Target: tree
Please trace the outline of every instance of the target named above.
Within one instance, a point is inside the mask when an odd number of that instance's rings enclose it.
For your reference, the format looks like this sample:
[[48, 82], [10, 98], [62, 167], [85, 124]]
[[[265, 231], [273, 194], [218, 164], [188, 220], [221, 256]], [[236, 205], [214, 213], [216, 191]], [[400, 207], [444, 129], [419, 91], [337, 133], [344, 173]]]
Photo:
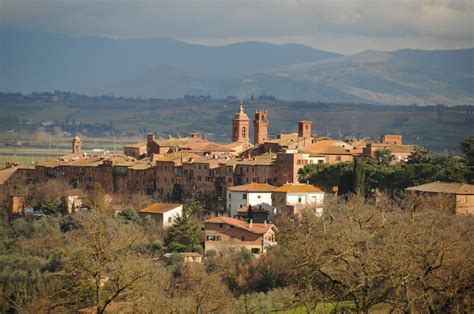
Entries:
[[389, 165], [394, 159], [393, 155], [391, 153], [390, 149], [386, 148], [384, 148], [375, 151], [372, 158], [373, 159], [375, 163], [382, 165]]
[[464, 154], [468, 163], [470, 166], [474, 166], [474, 136], [472, 136], [462, 141], [460, 147], [461, 150]]
[[190, 312], [197, 313], [223, 313], [228, 311], [232, 304], [232, 296], [219, 275], [206, 273], [203, 268], [190, 266], [191, 267], [186, 267], [182, 279], [184, 284], [183, 289], [190, 306]]
[[148, 259], [139, 255], [137, 250], [146, 244], [146, 238], [134, 223], [121, 224], [115, 220], [96, 210], [78, 215], [77, 218], [82, 228], [70, 231], [66, 235], [68, 244], [65, 251], [64, 268], [62, 279], [67, 288], [68, 293], [64, 298], [77, 309], [90, 306], [94, 308], [97, 313], [103, 313], [112, 302], [133, 292], [136, 287], [142, 282], [153, 276], [155, 265]]
[[183, 189], [181, 185], [179, 184], [174, 184], [173, 189], [171, 195], [171, 200], [174, 202], [181, 202], [183, 198]]
[[168, 229], [167, 234], [165, 238], [165, 244], [170, 252], [188, 252], [197, 250], [200, 245], [202, 241], [202, 234], [201, 227], [194, 217], [187, 215], [183, 213], [183, 215], [176, 218], [172, 226]]
[[416, 164], [429, 163], [430, 161], [430, 156], [428, 151], [424, 149], [419, 147], [415, 147], [415, 150], [409, 155], [407, 160], [407, 164]]
[[353, 179], [353, 190], [356, 195], [365, 196], [365, 175], [364, 160], [361, 158], [354, 158]]
[[124, 208], [124, 209], [120, 211], [117, 215], [118, 216], [116, 217], [124, 222], [132, 221], [134, 222], [138, 222], [140, 219], [140, 217], [136, 211], [132, 208]]

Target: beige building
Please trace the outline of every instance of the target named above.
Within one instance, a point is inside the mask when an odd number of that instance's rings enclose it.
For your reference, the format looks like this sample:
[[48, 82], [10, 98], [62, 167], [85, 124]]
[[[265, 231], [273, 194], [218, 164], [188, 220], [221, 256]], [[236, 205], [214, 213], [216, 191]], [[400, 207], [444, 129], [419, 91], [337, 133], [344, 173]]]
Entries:
[[280, 210], [284, 210], [289, 214], [297, 214], [302, 209], [308, 207], [314, 208], [318, 214], [321, 214], [323, 210], [325, 192], [322, 190], [310, 184], [294, 183], [296, 184], [286, 184], [273, 190], [272, 197], [272, 205], [276, 207]]
[[448, 202], [448, 208], [452, 213], [461, 214], [474, 214], [474, 185], [463, 183], [449, 183], [437, 181], [417, 186], [407, 188], [406, 191], [410, 193], [428, 198], [441, 197]]
[[268, 249], [277, 244], [275, 236], [278, 230], [273, 224], [265, 223], [249, 223], [236, 219], [228, 217], [216, 217], [205, 221], [205, 253], [207, 254], [212, 251], [221, 252], [234, 249], [239, 250], [245, 248], [254, 254], [259, 255], [265, 253]]
[[227, 204], [226, 209], [230, 212], [230, 216], [234, 218], [237, 214], [237, 211], [243, 208], [248, 208], [248, 206], [256, 206], [263, 203], [270, 205], [272, 204], [272, 192], [276, 187], [265, 183], [250, 183], [244, 185], [236, 186], [227, 188], [226, 203]]
[[166, 229], [172, 225], [178, 216], [182, 216], [183, 212], [183, 204], [159, 203], [155, 203], [145, 208], [138, 211], [138, 214], [143, 217], [144, 216], [149, 216], [156, 220], [161, 228]]

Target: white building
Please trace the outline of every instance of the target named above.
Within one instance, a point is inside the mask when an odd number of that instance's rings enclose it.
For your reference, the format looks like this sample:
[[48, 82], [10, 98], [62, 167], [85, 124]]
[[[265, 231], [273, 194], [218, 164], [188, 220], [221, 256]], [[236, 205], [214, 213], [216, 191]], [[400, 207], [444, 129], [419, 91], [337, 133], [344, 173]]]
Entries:
[[306, 207], [314, 208], [318, 214], [322, 214], [324, 203], [324, 198], [325, 192], [318, 188], [310, 184], [304, 184], [299, 183], [295, 184], [288, 184], [275, 188], [272, 197], [272, 204], [279, 209], [286, 209], [290, 213], [298, 213], [299, 210]]
[[237, 211], [241, 208], [250, 206], [255, 206], [264, 203], [270, 205], [272, 204], [272, 192], [275, 188], [274, 186], [264, 183], [249, 183], [249, 184], [231, 187], [228, 187], [226, 193], [226, 207], [229, 212], [231, 217], [237, 216]]
[[150, 216], [158, 222], [159, 226], [165, 229], [169, 227], [173, 224], [175, 220], [178, 216], [182, 216], [183, 212], [183, 204], [159, 203], [155, 203], [145, 208], [138, 211], [139, 216]]

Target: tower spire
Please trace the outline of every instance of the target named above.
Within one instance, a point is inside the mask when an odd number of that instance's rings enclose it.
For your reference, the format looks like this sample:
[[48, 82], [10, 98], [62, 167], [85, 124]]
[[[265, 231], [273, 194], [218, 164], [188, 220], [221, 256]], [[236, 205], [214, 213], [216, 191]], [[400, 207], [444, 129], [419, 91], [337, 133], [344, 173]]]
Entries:
[[239, 109], [241, 113], [244, 111], [243, 104], [243, 100], [241, 95], [240, 104], [240, 108]]

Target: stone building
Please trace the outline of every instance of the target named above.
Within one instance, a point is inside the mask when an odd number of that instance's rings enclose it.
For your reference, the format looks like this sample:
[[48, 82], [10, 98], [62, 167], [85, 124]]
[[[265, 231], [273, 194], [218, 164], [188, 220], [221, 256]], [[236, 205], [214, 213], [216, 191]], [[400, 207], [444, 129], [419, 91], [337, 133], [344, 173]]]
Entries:
[[261, 144], [262, 144], [268, 140], [268, 112], [264, 110], [259, 110], [257, 111], [256, 111], [253, 123], [254, 125], [254, 145], [257, 146]]
[[251, 222], [247, 223], [240, 220], [228, 217], [216, 217], [205, 221], [205, 253], [207, 254], [212, 251], [219, 253], [228, 250], [235, 250], [240, 251], [243, 247], [256, 255], [260, 255], [264, 253], [270, 248], [277, 244], [275, 235], [279, 231], [273, 224], [265, 223], [255, 223]]
[[[447, 207], [448, 211], [454, 214], [474, 214], [474, 185], [463, 183], [449, 182], [451, 183], [435, 181], [430, 183], [407, 188], [406, 191], [408, 193], [420, 196], [426, 199], [432, 199], [436, 201], [443, 201]], [[436, 204], [434, 204], [435, 208], [440, 206]]]
[[373, 156], [376, 151], [384, 149], [389, 149], [391, 153], [394, 158], [394, 162], [406, 161], [409, 155], [411, 155], [415, 150], [415, 145], [407, 145], [403, 144], [402, 139], [402, 135], [381, 135], [381, 142], [369, 142], [363, 150], [363, 154], [369, 156]]

